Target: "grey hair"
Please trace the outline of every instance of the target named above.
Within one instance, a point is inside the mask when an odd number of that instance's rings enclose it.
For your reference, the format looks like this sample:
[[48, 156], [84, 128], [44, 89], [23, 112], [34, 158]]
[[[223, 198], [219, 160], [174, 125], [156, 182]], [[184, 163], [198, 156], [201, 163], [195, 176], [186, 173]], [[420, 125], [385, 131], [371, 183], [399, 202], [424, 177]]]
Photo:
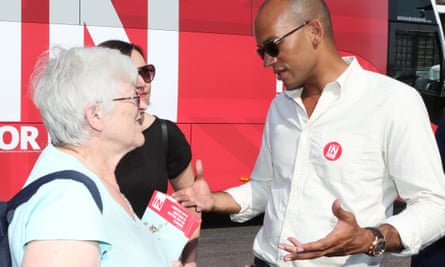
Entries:
[[89, 106], [96, 107], [100, 104], [105, 114], [111, 113], [114, 104], [112, 99], [117, 96], [124, 84], [132, 83], [135, 87], [138, 75], [136, 65], [128, 56], [122, 55], [119, 51], [100, 47], [77, 47], [69, 49], [55, 47], [42, 54], [35, 67], [31, 80], [31, 94], [34, 102], [40, 112], [50, 136], [51, 143], [56, 146], [67, 145], [84, 145], [91, 134], [91, 130], [87, 125], [85, 110]]

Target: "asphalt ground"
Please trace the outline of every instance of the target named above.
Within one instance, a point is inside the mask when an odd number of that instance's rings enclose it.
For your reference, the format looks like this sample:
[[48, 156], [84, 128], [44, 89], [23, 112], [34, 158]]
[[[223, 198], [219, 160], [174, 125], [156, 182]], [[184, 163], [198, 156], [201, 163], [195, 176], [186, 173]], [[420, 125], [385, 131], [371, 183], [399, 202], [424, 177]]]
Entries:
[[[203, 222], [198, 250], [198, 259], [197, 263], [198, 267], [243, 267], [248, 266], [253, 263], [253, 259], [252, 246], [255, 235], [260, 227], [261, 218], [249, 222], [245, 224], [232, 223], [227, 216], [219, 216], [213, 215], [211, 216], [203, 214]], [[392, 255], [387, 255], [381, 267], [410, 267], [410, 257], [399, 257]]]

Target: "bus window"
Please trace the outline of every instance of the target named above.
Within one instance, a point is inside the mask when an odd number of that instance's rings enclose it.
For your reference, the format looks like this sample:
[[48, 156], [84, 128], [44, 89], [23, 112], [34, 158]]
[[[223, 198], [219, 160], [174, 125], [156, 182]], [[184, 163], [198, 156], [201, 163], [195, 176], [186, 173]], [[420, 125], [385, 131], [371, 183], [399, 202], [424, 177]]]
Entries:
[[445, 102], [444, 71], [444, 36], [442, 30], [445, 19], [443, 6], [437, 5], [438, 0], [389, 0], [389, 22], [388, 41], [387, 74], [416, 88], [420, 93], [425, 103], [432, 122], [437, 123], [442, 115]]
[[402, 23], [395, 23], [390, 26], [390, 43], [388, 61], [388, 74], [393, 77], [406, 83], [414, 87], [424, 93], [440, 96], [443, 90], [440, 84], [440, 67], [442, 63], [442, 53], [436, 28], [429, 25], [418, 25], [414, 28], [412, 24], [405, 25]]

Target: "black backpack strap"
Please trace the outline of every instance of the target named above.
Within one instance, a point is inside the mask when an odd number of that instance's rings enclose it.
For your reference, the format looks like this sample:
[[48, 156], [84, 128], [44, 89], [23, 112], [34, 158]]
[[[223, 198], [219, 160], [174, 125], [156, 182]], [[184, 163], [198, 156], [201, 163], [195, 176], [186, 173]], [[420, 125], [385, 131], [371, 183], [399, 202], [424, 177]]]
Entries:
[[62, 171], [54, 172], [46, 175], [34, 181], [25, 187], [15, 195], [12, 199], [8, 201], [7, 206], [7, 220], [8, 224], [11, 222], [15, 208], [30, 199], [33, 195], [43, 184], [47, 183], [56, 179], [70, 179], [76, 181], [81, 182], [87, 187], [101, 212], [103, 211], [103, 204], [100, 195], [99, 191], [96, 185], [90, 178], [83, 174], [77, 171], [71, 170], [64, 170]]
[[162, 143], [164, 148], [166, 161], [167, 161], [168, 157], [169, 147], [169, 143], [168, 134], [167, 123], [164, 119], [160, 119], [162, 135]]

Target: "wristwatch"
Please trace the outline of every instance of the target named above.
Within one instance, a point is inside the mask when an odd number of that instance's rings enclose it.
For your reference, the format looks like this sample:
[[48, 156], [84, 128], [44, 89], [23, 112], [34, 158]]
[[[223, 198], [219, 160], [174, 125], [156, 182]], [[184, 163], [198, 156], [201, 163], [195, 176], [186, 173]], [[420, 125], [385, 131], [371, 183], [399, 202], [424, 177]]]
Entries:
[[385, 252], [386, 248], [386, 243], [385, 239], [383, 235], [378, 228], [372, 227], [366, 227], [365, 229], [371, 230], [375, 237], [375, 238], [369, 247], [367, 254], [373, 257], [382, 255]]

